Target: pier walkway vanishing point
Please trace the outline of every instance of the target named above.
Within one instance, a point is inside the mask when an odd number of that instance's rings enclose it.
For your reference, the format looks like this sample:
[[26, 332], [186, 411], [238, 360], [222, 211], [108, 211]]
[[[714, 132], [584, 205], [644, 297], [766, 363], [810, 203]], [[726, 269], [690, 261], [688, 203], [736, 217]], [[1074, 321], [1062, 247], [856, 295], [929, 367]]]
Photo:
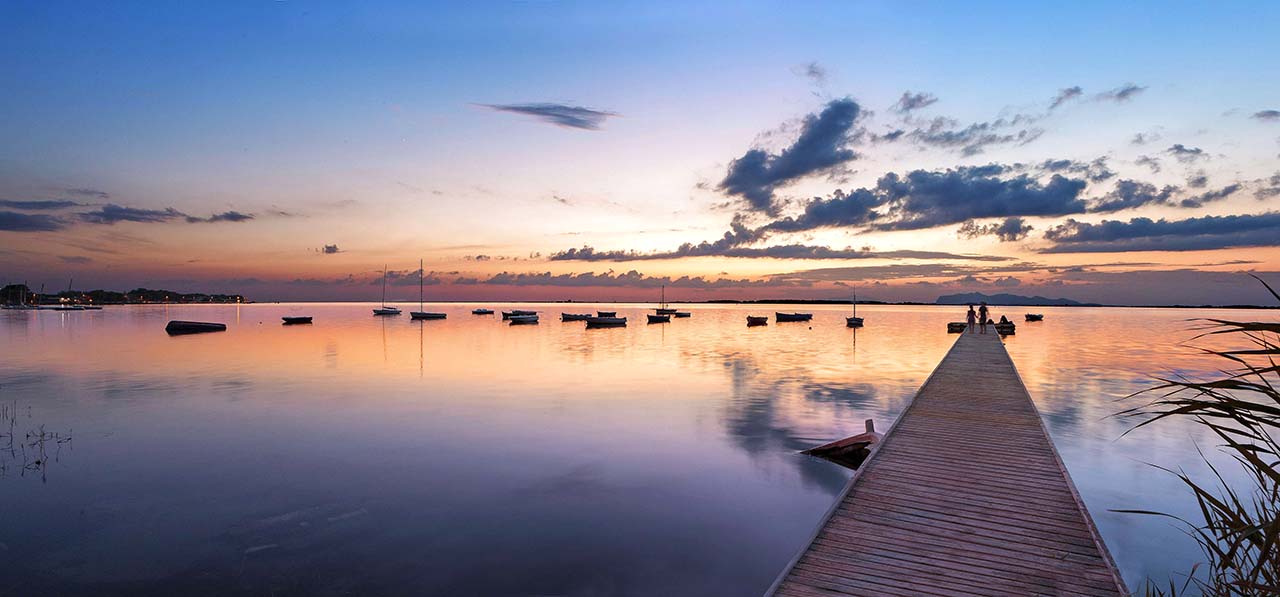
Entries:
[[962, 334], [888, 432], [857, 471], [811, 541], [780, 576], [768, 594], [790, 596], [857, 595], [1128, 595], [1124, 584], [1064, 466], [998, 334]]

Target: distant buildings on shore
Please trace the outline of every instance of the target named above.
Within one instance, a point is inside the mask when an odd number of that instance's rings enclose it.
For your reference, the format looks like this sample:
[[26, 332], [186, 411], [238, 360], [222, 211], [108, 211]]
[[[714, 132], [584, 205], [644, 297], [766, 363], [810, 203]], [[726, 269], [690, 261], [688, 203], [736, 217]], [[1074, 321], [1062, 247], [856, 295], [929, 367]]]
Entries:
[[234, 294], [183, 293], [167, 290], [139, 288], [126, 292], [119, 292], [99, 289], [90, 291], [68, 290], [49, 295], [31, 291], [25, 284], [11, 284], [0, 288], [0, 301], [7, 305], [26, 304], [30, 305], [83, 304], [105, 305], [110, 304], [143, 304], [166, 303], [191, 304], [210, 303], [223, 304], [248, 302], [242, 295]]

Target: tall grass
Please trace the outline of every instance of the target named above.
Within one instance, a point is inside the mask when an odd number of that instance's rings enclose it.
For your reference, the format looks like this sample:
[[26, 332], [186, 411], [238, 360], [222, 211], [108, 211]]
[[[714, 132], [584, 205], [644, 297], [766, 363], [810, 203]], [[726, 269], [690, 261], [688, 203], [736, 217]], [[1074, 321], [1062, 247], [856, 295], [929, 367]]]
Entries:
[[[1200, 518], [1194, 521], [1163, 513], [1140, 510], [1126, 512], [1172, 517], [1182, 523], [1204, 552], [1206, 561], [1190, 572], [1187, 579], [1159, 584], [1150, 581], [1144, 589], [1145, 594], [1162, 596], [1196, 593], [1219, 596], [1280, 594], [1280, 443], [1276, 442], [1280, 432], [1280, 322], [1250, 322], [1206, 318], [1198, 339], [1219, 341], [1232, 348], [1200, 348], [1206, 354], [1221, 360], [1223, 369], [1203, 380], [1176, 376], [1159, 379], [1159, 385], [1134, 396], [1152, 397], [1145, 404], [1122, 411], [1121, 415], [1141, 419], [1133, 430], [1173, 417], [1189, 417], [1212, 432], [1222, 442], [1221, 446], [1246, 473], [1247, 483], [1228, 484], [1217, 467], [1209, 463], [1212, 479], [1194, 479], [1182, 471], [1172, 471], [1196, 498]], [[1280, 302], [1280, 294], [1259, 278], [1265, 288]]]

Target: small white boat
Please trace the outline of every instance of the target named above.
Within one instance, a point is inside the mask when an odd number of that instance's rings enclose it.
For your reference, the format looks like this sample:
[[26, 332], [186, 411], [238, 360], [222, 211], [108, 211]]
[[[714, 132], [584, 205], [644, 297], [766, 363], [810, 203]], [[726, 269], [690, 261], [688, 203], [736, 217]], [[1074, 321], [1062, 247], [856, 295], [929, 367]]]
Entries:
[[427, 312], [423, 311], [423, 293], [424, 275], [423, 262], [420, 258], [420, 266], [419, 270], [420, 278], [420, 306], [419, 311], [413, 311], [410, 313], [413, 320], [439, 320], [446, 319], [447, 315], [445, 313], [431, 312]]
[[528, 315], [515, 315], [508, 318], [510, 325], [517, 325], [536, 324], [539, 322], [539, 318], [537, 314], [530, 314]]
[[627, 321], [627, 317], [605, 316], [598, 316], [594, 317], [591, 317], [585, 320], [588, 327], [624, 327]]
[[652, 324], [657, 323], [670, 323], [671, 314], [648, 314], [647, 317], [648, 323]]
[[390, 307], [385, 304], [386, 300], [386, 289], [387, 267], [384, 263], [384, 275], [382, 278], [382, 306], [378, 308], [373, 309], [373, 315], [378, 316], [399, 315], [401, 314], [401, 310], [395, 307]]
[[593, 316], [589, 314], [584, 314], [562, 313], [561, 318], [562, 322], [585, 321], [591, 318]]

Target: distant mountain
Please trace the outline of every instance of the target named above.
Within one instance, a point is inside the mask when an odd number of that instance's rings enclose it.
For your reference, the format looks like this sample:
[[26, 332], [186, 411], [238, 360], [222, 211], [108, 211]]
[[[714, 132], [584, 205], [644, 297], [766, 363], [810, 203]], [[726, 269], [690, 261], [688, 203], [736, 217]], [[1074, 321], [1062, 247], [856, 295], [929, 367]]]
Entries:
[[978, 292], [945, 295], [939, 296], [934, 304], [957, 305], [985, 302], [989, 305], [1017, 306], [1086, 306], [1086, 303], [1063, 298], [1050, 298], [1039, 296], [1024, 296], [1005, 293], [990, 295]]

